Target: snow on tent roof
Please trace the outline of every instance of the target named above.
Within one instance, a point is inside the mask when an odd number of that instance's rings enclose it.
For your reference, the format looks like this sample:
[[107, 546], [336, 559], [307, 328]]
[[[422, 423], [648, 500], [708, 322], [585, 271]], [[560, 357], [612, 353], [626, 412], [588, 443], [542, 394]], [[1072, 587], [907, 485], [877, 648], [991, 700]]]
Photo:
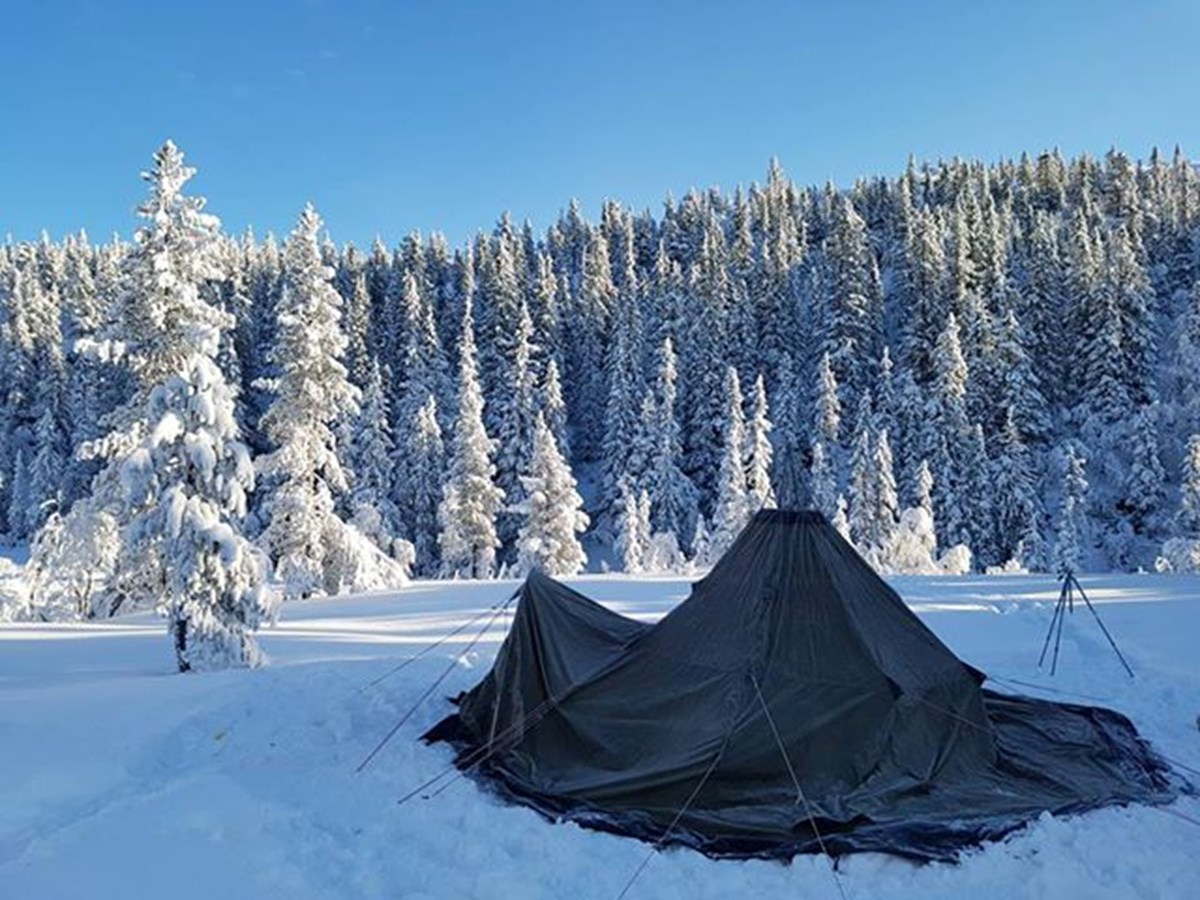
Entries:
[[488, 676], [457, 700], [459, 710], [425, 735], [428, 740], [449, 740], [458, 751], [457, 762], [505, 797], [553, 817], [652, 841], [687, 844], [712, 856], [787, 858], [797, 853], [880, 851], [918, 859], [952, 859], [959, 848], [1008, 833], [1044, 811], [1063, 813], [1128, 802], [1163, 803], [1175, 797], [1165, 766], [1145, 745], [1128, 718], [1109, 710], [1003, 695], [981, 688], [985, 676], [956, 658], [818, 512], [761, 511], [688, 598], [654, 626], [629, 620], [539, 573], [523, 584], [512, 627]]

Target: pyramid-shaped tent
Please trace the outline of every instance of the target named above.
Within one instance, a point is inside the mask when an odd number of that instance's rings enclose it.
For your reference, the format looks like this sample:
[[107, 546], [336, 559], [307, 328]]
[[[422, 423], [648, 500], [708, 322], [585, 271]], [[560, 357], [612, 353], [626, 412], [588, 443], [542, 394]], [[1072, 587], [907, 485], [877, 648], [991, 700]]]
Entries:
[[763, 510], [687, 599], [654, 626], [626, 619], [545, 576], [533, 574], [522, 587], [513, 626], [489, 675], [458, 700], [459, 710], [427, 735], [456, 744], [460, 766], [476, 772], [504, 795], [548, 814], [647, 839], [686, 843], [713, 855], [786, 856], [824, 847], [833, 853], [877, 849], [918, 858], [944, 858], [967, 843], [1003, 834], [1044, 811], [1076, 811], [1112, 803], [1163, 801], [1171, 796], [1162, 766], [1117, 712], [1002, 695], [982, 689], [983, 675], [956, 658], [819, 513]]

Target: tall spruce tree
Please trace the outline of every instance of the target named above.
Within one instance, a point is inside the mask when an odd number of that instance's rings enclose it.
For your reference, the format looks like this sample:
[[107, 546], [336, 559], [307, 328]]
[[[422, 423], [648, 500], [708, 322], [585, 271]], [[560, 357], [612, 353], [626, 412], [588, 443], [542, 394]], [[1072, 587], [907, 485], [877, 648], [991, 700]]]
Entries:
[[438, 512], [441, 571], [444, 577], [469, 578], [490, 578], [495, 574], [496, 552], [501, 547], [495, 524], [505, 495], [495, 482], [496, 469], [492, 459], [496, 444], [486, 433], [483, 419], [484, 403], [476, 371], [474, 327], [471, 301], [465, 306], [460, 345], [458, 411], [451, 437], [446, 479]]
[[343, 361], [348, 341], [341, 327], [342, 301], [331, 282], [335, 272], [322, 261], [319, 238], [322, 223], [313, 206], [306, 205], [285, 245], [282, 264], [283, 286], [277, 309], [276, 342], [271, 355], [279, 374], [273, 384], [275, 396], [259, 427], [273, 449], [256, 460], [256, 466], [272, 486], [264, 507], [269, 521], [258, 541], [272, 559], [288, 600], [338, 592], [344, 588], [339, 560], [349, 536], [335, 511], [335, 501], [350, 488], [341, 459], [348, 448], [339, 448], [335, 430], [345, 417], [358, 416], [361, 393], [350, 381]]
[[182, 193], [193, 172], [170, 140], [155, 153], [153, 168], [143, 176], [151, 188], [138, 213], [145, 220], [124, 263], [124, 289], [94, 351], [108, 358], [119, 356], [138, 380], [135, 396], [111, 418], [115, 430], [86, 449], [107, 461], [94, 484], [93, 509], [119, 523], [121, 548], [111, 578], [136, 605], [154, 604], [166, 619], [179, 670], [258, 664], [262, 660], [252, 632], [274, 614], [275, 602], [259, 555], [240, 532], [254, 475], [246, 447], [241, 443], [234, 410], [235, 393], [215, 361], [224, 335], [234, 325], [230, 316], [211, 302], [207, 288], [219, 275], [219, 220], [204, 212], [204, 199]]

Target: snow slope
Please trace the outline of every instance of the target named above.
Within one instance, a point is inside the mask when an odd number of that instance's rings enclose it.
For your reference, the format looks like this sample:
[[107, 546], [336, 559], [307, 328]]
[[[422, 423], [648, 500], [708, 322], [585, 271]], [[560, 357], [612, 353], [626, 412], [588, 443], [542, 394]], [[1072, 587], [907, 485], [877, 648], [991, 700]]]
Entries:
[[[450, 710], [443, 697], [471, 685], [487, 670], [507, 622], [498, 620], [473, 652], [454, 661], [479, 628], [475, 627], [374, 686], [369, 682], [513, 590], [514, 582], [417, 582], [403, 592], [293, 603], [262, 640], [273, 664], [264, 670], [177, 676], [162, 623], [146, 614], [97, 625], [2, 625], [0, 635], [0, 898], [290, 898], [614, 898], [650, 851], [643, 843], [544, 821], [526, 809], [503, 807], [461, 777], [433, 799], [396, 800], [449, 765], [449, 748], [422, 746], [415, 737]], [[1128, 714], [1163, 753], [1200, 770], [1200, 658], [1200, 577], [1090, 576], [1084, 583], [1138, 675], [1130, 681], [1084, 609], [1066, 621], [1057, 677], [1038, 672], [1036, 660], [1057, 593], [1049, 577], [898, 578], [893, 582], [922, 618], [964, 659], [1001, 679], [994, 687], [1112, 706]], [[1001, 843], [968, 853], [959, 865], [916, 866], [892, 857], [859, 854], [840, 863], [840, 885], [848, 898], [1179, 898], [1200, 896], [1200, 823], [1200, 798], [1184, 798], [1169, 809], [1110, 809], [1063, 820], [1047, 816]], [[804, 856], [787, 865], [764, 861], [714, 862], [688, 850], [656, 854], [629, 893], [629, 898], [840, 897], [827, 860]], [[584, 591], [627, 614], [654, 620], [688, 593], [684, 580], [589, 576], [577, 580]], [[360, 775], [357, 765], [448, 665], [451, 674]]]

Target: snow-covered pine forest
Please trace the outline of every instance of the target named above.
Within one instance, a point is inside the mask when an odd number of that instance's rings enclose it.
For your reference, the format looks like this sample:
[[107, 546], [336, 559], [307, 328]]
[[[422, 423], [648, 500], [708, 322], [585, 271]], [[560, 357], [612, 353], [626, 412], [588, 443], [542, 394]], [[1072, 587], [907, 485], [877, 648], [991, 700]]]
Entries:
[[460, 248], [437, 234], [363, 248], [336, 244], [310, 206], [287, 237], [226, 234], [189, 189], [182, 154], [168, 143], [155, 156], [136, 240], [94, 244], [85, 235], [0, 246], [0, 532], [12, 543], [32, 542], [29, 596], [9, 602], [8, 616], [106, 616], [151, 602], [244, 662], [254, 655], [237, 635], [271, 612], [270, 572], [289, 598], [386, 586], [406, 577], [485, 577], [539, 566], [559, 576], [604, 566], [640, 572], [706, 564], [720, 554], [754, 510], [764, 505], [817, 506], [881, 569], [899, 571], [1196, 568], [1200, 555], [1200, 173], [1181, 155], [1063, 159], [1056, 151], [992, 165], [961, 160], [908, 166], [899, 178], [867, 178], [846, 189], [797, 186], [773, 163], [761, 185], [667, 198], [658, 213], [606, 202], [594, 222], [574, 203], [543, 233], [504, 217]]

